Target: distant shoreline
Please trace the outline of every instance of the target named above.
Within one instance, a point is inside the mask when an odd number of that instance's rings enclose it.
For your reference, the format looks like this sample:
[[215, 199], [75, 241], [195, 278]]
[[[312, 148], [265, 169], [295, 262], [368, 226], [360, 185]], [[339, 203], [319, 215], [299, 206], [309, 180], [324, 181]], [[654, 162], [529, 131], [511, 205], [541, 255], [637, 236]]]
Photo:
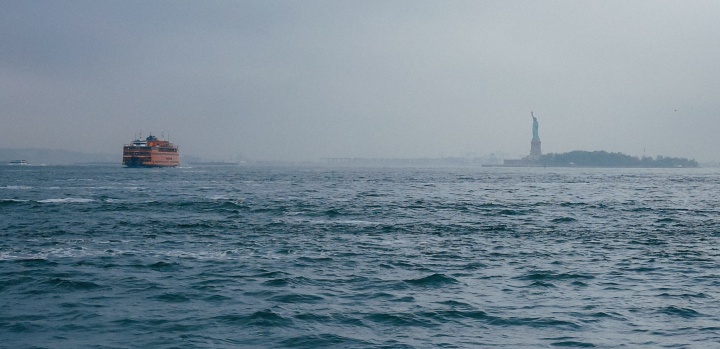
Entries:
[[594, 168], [695, 168], [699, 167], [699, 163], [692, 159], [674, 157], [658, 156], [654, 158], [646, 156], [640, 157], [635, 157], [620, 153], [612, 153], [604, 151], [586, 151], [577, 150], [565, 153], [551, 153], [532, 157], [530, 156], [520, 159], [505, 160], [502, 166], [511, 167], [571, 167]]

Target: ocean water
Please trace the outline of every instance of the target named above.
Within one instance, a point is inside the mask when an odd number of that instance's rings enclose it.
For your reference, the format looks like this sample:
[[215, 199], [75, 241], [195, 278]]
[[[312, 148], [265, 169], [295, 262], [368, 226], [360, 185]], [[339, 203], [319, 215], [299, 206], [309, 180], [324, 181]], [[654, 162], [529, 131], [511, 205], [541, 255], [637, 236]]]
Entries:
[[718, 348], [720, 333], [720, 171], [713, 169], [604, 169], [484, 168], [425, 169], [207, 167], [163, 169], [126, 169], [118, 166], [56, 167], [0, 167], [0, 348], [695, 348]]

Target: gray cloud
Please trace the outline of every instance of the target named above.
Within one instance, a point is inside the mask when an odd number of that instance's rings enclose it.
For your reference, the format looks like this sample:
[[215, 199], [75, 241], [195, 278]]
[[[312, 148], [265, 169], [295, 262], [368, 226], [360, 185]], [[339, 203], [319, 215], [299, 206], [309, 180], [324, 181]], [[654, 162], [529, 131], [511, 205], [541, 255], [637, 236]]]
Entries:
[[720, 53], [717, 2], [641, 1], [578, 2], [574, 1], [447, 1], [330, 1], [156, 2], [134, 1], [103, 2], [89, 1], [45, 2], [8, 1], [0, 12], [0, 102], [1, 110], [0, 147], [48, 147], [73, 150], [80, 143], [99, 152], [116, 152], [140, 130], [169, 133], [185, 154], [230, 159], [241, 153], [250, 158], [300, 160], [327, 157], [412, 157], [493, 153], [522, 154], [529, 152], [531, 109], [539, 117], [544, 151], [601, 150], [693, 157], [717, 162], [716, 130], [720, 129], [720, 70], [716, 69]]

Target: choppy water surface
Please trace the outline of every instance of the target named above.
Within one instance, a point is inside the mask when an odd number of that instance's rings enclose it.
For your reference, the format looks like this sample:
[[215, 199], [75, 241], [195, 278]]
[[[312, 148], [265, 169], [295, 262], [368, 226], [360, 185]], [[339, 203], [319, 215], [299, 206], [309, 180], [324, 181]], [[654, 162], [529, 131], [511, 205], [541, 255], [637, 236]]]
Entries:
[[67, 348], [487, 348], [593, 347], [600, 348], [716, 348], [720, 340], [720, 201], [718, 193], [720, 172], [710, 169], [425, 169], [193, 168], [163, 169], [125, 169], [117, 167], [1, 167], [0, 176], [0, 347]]

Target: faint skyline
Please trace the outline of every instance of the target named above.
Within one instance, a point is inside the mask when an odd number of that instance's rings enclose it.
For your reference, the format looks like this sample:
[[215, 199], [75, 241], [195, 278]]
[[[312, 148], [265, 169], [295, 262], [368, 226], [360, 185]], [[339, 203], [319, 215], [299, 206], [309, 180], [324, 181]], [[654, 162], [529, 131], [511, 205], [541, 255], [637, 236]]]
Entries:
[[0, 4], [0, 148], [46, 148], [117, 154], [139, 131], [169, 134], [184, 154], [222, 160], [243, 155], [249, 159], [312, 160], [327, 157], [426, 157], [502, 153], [512, 157], [529, 153], [533, 110], [539, 122], [543, 153], [588, 150], [689, 157], [702, 161], [720, 161], [717, 132], [720, 128], [720, 44], [720, 1], [156, 1], [9, 1]]

